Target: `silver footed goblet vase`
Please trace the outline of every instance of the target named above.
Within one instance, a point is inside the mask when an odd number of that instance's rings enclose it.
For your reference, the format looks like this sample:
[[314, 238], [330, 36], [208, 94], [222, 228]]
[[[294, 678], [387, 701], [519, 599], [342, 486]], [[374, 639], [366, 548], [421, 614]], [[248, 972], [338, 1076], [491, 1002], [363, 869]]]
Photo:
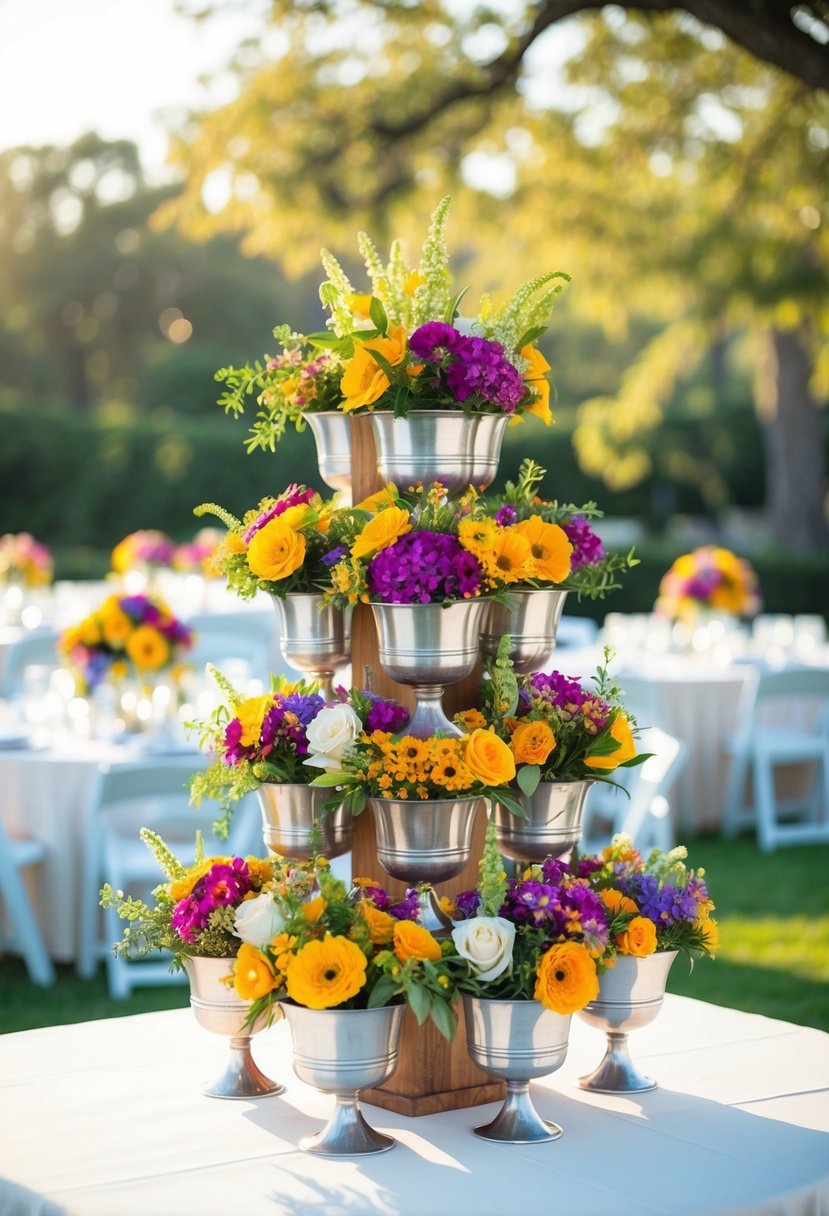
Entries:
[[628, 1042], [628, 1033], [647, 1025], [655, 1019], [662, 1008], [668, 974], [678, 951], [660, 951], [644, 957], [617, 956], [615, 967], [604, 972], [599, 978], [599, 996], [576, 1014], [582, 1020], [607, 1034], [606, 1054], [594, 1072], [579, 1079], [580, 1088], [603, 1093], [632, 1093], [645, 1092], [657, 1088], [657, 1082], [641, 1072], [630, 1057]]
[[251, 1056], [251, 1037], [266, 1026], [266, 1018], [261, 1018], [250, 1028], [244, 1025], [250, 1004], [238, 996], [233, 987], [221, 981], [232, 972], [234, 959], [192, 956], [182, 959], [190, 985], [190, 1004], [197, 1021], [204, 1029], [229, 1039], [230, 1052], [224, 1070], [201, 1091], [208, 1097], [231, 1099], [248, 1099], [279, 1095], [284, 1092], [284, 1086], [270, 1079], [259, 1068]]

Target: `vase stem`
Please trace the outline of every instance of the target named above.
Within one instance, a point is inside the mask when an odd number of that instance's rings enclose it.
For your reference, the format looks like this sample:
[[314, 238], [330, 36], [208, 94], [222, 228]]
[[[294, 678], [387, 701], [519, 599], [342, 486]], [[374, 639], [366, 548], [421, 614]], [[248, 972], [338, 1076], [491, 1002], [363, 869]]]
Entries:
[[556, 1124], [542, 1119], [533, 1105], [529, 1092], [530, 1080], [507, 1080], [507, 1094], [503, 1105], [497, 1116], [490, 1123], [473, 1129], [476, 1135], [487, 1140], [511, 1143], [539, 1143], [553, 1141], [562, 1135], [562, 1129]]
[[449, 720], [442, 708], [442, 697], [445, 688], [441, 685], [416, 685], [411, 688], [415, 699], [415, 707], [410, 721], [404, 732], [416, 738], [426, 739], [439, 735], [455, 737], [461, 736], [463, 732]]
[[609, 1093], [644, 1092], [657, 1088], [657, 1083], [639, 1071], [629, 1053], [628, 1034], [623, 1032], [608, 1032], [606, 1054], [599, 1066], [593, 1073], [579, 1079], [579, 1084], [582, 1089], [598, 1092]]
[[300, 1140], [300, 1147], [305, 1151], [323, 1156], [366, 1155], [387, 1151], [395, 1145], [394, 1139], [371, 1128], [362, 1115], [357, 1101], [358, 1091], [337, 1092], [334, 1109], [326, 1126], [319, 1132]]
[[247, 1099], [277, 1095], [284, 1092], [284, 1086], [268, 1078], [258, 1067], [252, 1058], [250, 1036], [233, 1036], [229, 1042], [229, 1055], [225, 1069], [213, 1082], [201, 1091], [207, 1096], [226, 1099]]

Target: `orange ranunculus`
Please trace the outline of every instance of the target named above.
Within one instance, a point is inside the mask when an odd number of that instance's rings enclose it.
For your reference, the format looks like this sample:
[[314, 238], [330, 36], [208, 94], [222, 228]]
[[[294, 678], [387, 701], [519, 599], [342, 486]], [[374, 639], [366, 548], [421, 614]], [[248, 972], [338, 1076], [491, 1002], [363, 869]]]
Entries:
[[346, 937], [327, 935], [321, 940], [315, 939], [308, 942], [288, 960], [286, 986], [288, 996], [298, 1004], [311, 1009], [324, 1009], [338, 1006], [357, 994], [365, 984], [367, 960], [362, 950]]
[[149, 625], [139, 625], [126, 641], [125, 648], [127, 655], [137, 668], [151, 671], [155, 671], [162, 667], [170, 660], [170, 646], [168, 640], [156, 629]]
[[426, 959], [434, 961], [441, 959], [441, 945], [427, 929], [413, 921], [407, 920], [401, 920], [395, 925], [393, 933], [394, 952], [399, 961], [404, 963], [409, 959]]
[[612, 770], [622, 763], [635, 757], [637, 753], [629, 721], [624, 713], [619, 712], [611, 725], [610, 736], [617, 742], [618, 746], [610, 755], [586, 755], [584, 762], [589, 767], [607, 771]]
[[253, 946], [244, 942], [238, 949], [233, 972], [234, 989], [243, 1000], [255, 1000], [266, 995], [276, 987], [276, 976], [267, 958]]
[[564, 581], [570, 572], [573, 547], [566, 534], [560, 526], [546, 522], [539, 516], [534, 515], [514, 525], [514, 530], [526, 538], [529, 542], [536, 569], [534, 577], [546, 581], [557, 583]]
[[363, 510], [375, 514], [379, 508], [397, 505], [397, 497], [396, 488], [393, 483], [388, 483], [382, 489], [368, 496], [354, 506], [354, 510]]
[[625, 931], [616, 935], [615, 940], [618, 951], [622, 954], [637, 957], [644, 957], [650, 955], [656, 950], [657, 942], [655, 925], [650, 919], [640, 916], [636, 916], [629, 923]]
[[396, 326], [384, 337], [378, 337], [356, 346], [353, 356], [348, 362], [340, 382], [340, 388], [344, 399], [341, 407], [346, 413], [374, 403], [386, 392], [390, 385], [389, 379], [372, 356], [372, 351], [376, 351], [392, 366], [398, 365], [405, 358], [407, 347], [406, 333], [404, 326]]
[[543, 721], [530, 721], [526, 720], [519, 721], [512, 735], [509, 746], [516, 762], [538, 765], [543, 765], [556, 746], [555, 736], [549, 724]]
[[305, 919], [310, 923], [319, 920], [327, 906], [327, 902], [322, 896], [318, 896], [305, 902], [302, 906], [302, 912]]
[[600, 898], [610, 912], [614, 915], [620, 912], [627, 913], [638, 913], [639, 909], [636, 903], [631, 899], [618, 890], [612, 889], [605, 889], [598, 892]]
[[351, 553], [353, 558], [362, 558], [376, 553], [392, 545], [403, 535], [412, 529], [409, 511], [398, 506], [391, 506], [382, 510], [368, 522], [352, 544]]
[[570, 1014], [576, 1012], [598, 997], [599, 985], [595, 963], [586, 947], [580, 943], [569, 941], [554, 945], [542, 956], [537, 969], [534, 996], [545, 1008], [560, 1014]]
[[477, 728], [466, 738], [464, 752], [464, 762], [478, 780], [484, 785], [495, 786], [506, 784], [514, 778], [516, 773], [514, 757], [508, 745], [490, 730]]
[[251, 570], [257, 577], [270, 581], [281, 581], [301, 567], [305, 559], [306, 549], [306, 538], [302, 533], [297, 531], [281, 517], [275, 517], [255, 533], [251, 539], [248, 548], [248, 563]]
[[390, 914], [378, 908], [368, 900], [360, 900], [357, 906], [359, 914], [367, 927], [370, 941], [374, 944], [387, 944], [392, 940], [397, 922]]

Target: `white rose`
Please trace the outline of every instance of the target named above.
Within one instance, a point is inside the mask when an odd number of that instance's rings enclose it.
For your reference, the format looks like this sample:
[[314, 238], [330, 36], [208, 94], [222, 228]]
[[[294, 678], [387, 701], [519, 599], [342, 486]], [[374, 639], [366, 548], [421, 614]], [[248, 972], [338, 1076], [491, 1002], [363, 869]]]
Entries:
[[515, 924], [501, 917], [477, 916], [457, 924], [452, 931], [452, 937], [459, 954], [477, 970], [477, 978], [485, 981], [496, 979], [511, 965], [515, 933]]
[[234, 932], [241, 940], [260, 949], [267, 945], [284, 927], [284, 919], [272, 896], [267, 893], [262, 893], [252, 899], [243, 901], [236, 911]]
[[342, 758], [347, 750], [354, 742], [362, 729], [361, 720], [352, 707], [344, 703], [323, 707], [308, 726], [306, 732], [310, 754], [303, 763], [319, 768], [335, 770], [341, 767]]

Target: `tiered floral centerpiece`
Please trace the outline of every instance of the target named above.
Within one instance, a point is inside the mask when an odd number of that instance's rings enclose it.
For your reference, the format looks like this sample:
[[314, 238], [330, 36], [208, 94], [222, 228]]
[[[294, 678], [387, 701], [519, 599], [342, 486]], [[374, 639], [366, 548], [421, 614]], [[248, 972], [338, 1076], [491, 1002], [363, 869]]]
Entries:
[[157, 529], [141, 529], [128, 534], [113, 548], [111, 555], [111, 564], [113, 572], [123, 575], [133, 571], [139, 571], [149, 575], [171, 565], [176, 549], [175, 543], [164, 531]]
[[46, 545], [38, 541], [28, 532], [8, 533], [0, 536], [0, 583], [11, 583], [26, 587], [46, 586], [52, 581], [53, 563], [51, 551]]
[[702, 613], [717, 614], [729, 617], [752, 616], [758, 612], [761, 605], [759, 586], [756, 574], [749, 562], [725, 548], [716, 546], [703, 546], [677, 558], [661, 580], [655, 610], [659, 614], [675, 619], [692, 621]]

